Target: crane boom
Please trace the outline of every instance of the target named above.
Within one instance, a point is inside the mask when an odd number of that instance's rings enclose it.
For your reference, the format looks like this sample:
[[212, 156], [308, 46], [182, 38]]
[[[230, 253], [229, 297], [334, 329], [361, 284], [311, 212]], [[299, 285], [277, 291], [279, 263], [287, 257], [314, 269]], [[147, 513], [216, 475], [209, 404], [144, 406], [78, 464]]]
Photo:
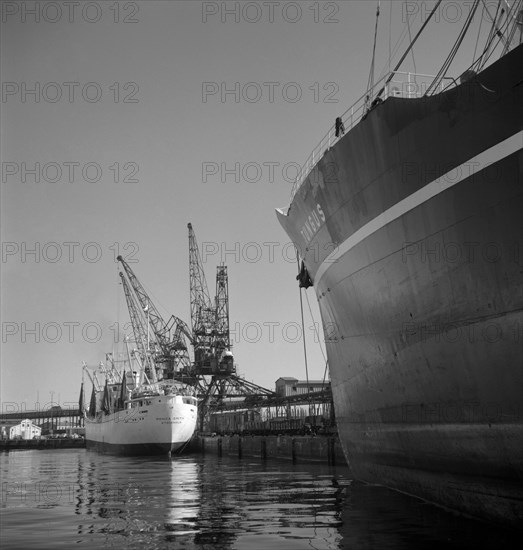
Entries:
[[[192, 341], [190, 330], [184, 322], [173, 314], [167, 323], [166, 323], [131, 268], [120, 255], [116, 258], [121, 263], [137, 301], [143, 311], [143, 315], [138, 314], [136, 307], [133, 312], [129, 307], [131, 318], [143, 327], [137, 331], [142, 342], [147, 341], [146, 355], [156, 363], [164, 363], [164, 376], [172, 378], [177, 370], [181, 367], [188, 371], [192, 368], [185, 339], [185, 337]], [[149, 332], [149, 326], [152, 330], [154, 337], [150, 339]], [[120, 273], [124, 281], [123, 273]], [[151, 341], [154, 347], [151, 348]], [[131, 305], [135, 301], [131, 300]], [[153, 367], [152, 372], [156, 371]], [[145, 316], [145, 324], [143, 319]]]
[[190, 287], [191, 319], [193, 334], [201, 334], [211, 319], [213, 310], [200, 255], [194, 231], [191, 223], [188, 223], [189, 239], [189, 265]]
[[136, 297], [150, 324], [161, 348], [164, 350], [169, 347], [169, 335], [166, 330], [166, 324], [156, 307], [149, 297], [143, 286], [130, 267], [120, 255], [116, 259], [121, 262], [123, 268], [135, 293]]
[[156, 372], [151, 359], [151, 353], [149, 336], [146, 331], [143, 317], [140, 313], [130, 287], [123, 273], [119, 273], [121, 279], [132, 325], [135, 341], [138, 351], [140, 357], [141, 363], [145, 365], [146, 374], [155, 382]]
[[188, 223], [189, 245], [189, 267], [190, 289], [191, 320], [195, 361], [195, 365], [198, 370], [205, 368], [210, 369], [212, 357], [212, 343], [213, 337], [212, 332], [214, 325], [215, 309], [212, 305], [208, 290], [204, 272], [195, 234], [191, 223]]

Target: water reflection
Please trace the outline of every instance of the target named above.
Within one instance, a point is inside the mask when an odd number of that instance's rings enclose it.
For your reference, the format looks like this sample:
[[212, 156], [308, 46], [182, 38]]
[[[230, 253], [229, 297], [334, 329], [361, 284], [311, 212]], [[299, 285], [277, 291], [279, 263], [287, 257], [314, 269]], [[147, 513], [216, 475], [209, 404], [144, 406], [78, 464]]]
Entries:
[[200, 465], [194, 459], [148, 459], [111, 457], [87, 452], [85, 460], [78, 465], [75, 514], [81, 517], [76, 530], [79, 536], [103, 536], [103, 547], [135, 548], [145, 544], [147, 548], [155, 548], [164, 534], [167, 540], [182, 539], [189, 543], [198, 531], [196, 525], [200, 503]]
[[264, 548], [270, 539], [276, 540], [278, 548], [285, 541], [298, 549], [305, 541], [313, 548], [331, 548], [340, 539], [336, 528], [339, 524], [341, 508], [338, 498], [340, 487], [333, 483], [332, 473], [319, 471], [315, 467], [311, 471], [288, 464], [278, 464], [249, 463], [227, 459], [217, 459], [210, 468], [208, 463], [202, 476], [202, 503], [198, 524], [200, 531], [194, 541], [199, 544], [211, 542], [221, 548], [244, 548], [248, 539], [255, 548], [255, 542]]
[[199, 534], [198, 519], [201, 502], [201, 466], [193, 461], [181, 459], [174, 459], [170, 462], [169, 491], [168, 499], [165, 510], [164, 528], [167, 532], [165, 536], [166, 541], [188, 542], [193, 540], [195, 535]]
[[305, 542], [313, 548], [333, 548], [340, 540], [339, 528], [345, 492], [351, 481], [334, 477], [330, 471], [307, 467], [301, 468], [288, 464], [281, 465], [245, 462], [233, 459], [213, 457], [187, 457], [165, 460], [106, 458], [102, 456], [87, 459], [78, 465], [75, 513], [79, 518], [77, 533], [79, 537], [103, 536], [103, 547], [137, 547], [144, 544], [149, 548], [163, 547], [162, 544], [175, 544], [177, 548], [210, 547], [223, 550], [245, 546], [247, 540], [258, 540], [261, 545], [271, 539], [296, 544]]
[[453, 515], [417, 500], [382, 488], [353, 483], [346, 468], [332, 469], [322, 466], [242, 460], [233, 457], [193, 456], [154, 459], [114, 457], [81, 450], [23, 452], [0, 455], [0, 473], [4, 482], [2, 488], [2, 524], [0, 546], [4, 548], [68, 548], [80, 543], [83, 548], [154, 549], [164, 548], [212, 550], [275, 548], [282, 549], [362, 549], [449, 548], [512, 547], [511, 533]]

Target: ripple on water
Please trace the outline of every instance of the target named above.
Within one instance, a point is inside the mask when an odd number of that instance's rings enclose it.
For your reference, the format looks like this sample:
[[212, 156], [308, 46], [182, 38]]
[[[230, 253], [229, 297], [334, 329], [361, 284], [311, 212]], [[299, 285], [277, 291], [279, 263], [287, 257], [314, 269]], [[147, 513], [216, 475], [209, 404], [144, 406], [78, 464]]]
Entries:
[[70, 548], [77, 544], [80, 548], [155, 549], [171, 548], [186, 549], [199, 548], [257, 550], [261, 548], [300, 549], [307, 547], [318, 549], [360, 549], [448, 548], [511, 547], [511, 535], [505, 531], [460, 518], [419, 501], [382, 488], [353, 483], [346, 468], [333, 469], [326, 466], [240, 460], [236, 458], [194, 455], [172, 458], [137, 458], [115, 457], [79, 449], [14, 452], [0, 454], [0, 471], [3, 483], [0, 506], [2, 510], [1, 549]]

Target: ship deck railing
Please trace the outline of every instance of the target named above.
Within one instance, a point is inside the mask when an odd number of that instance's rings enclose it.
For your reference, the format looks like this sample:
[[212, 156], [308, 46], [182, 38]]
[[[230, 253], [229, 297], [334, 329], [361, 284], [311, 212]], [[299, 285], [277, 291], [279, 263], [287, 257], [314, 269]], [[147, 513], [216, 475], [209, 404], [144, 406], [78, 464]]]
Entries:
[[[344, 127], [344, 133], [348, 132], [362, 120], [372, 107], [372, 103], [378, 91], [383, 87], [383, 91], [379, 97], [384, 100], [390, 97], [413, 98], [419, 98], [425, 95], [429, 86], [435, 80], [436, 76], [420, 73], [396, 71], [391, 71], [380, 79], [351, 105], [340, 117]], [[291, 191], [291, 202], [299, 188], [311, 172], [314, 167], [327, 151], [332, 147], [343, 137], [343, 132], [336, 136], [336, 124], [333, 124], [313, 150], [301, 168]], [[457, 83], [454, 78], [444, 77], [432, 93], [438, 93]], [[386, 83], [390, 75], [394, 75], [392, 79]]]

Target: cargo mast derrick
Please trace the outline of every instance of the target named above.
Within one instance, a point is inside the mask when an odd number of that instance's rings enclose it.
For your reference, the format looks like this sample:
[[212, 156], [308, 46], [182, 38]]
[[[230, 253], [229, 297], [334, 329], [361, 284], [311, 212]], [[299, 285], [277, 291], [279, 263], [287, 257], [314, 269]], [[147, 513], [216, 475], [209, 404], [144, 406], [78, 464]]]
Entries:
[[[192, 339], [190, 331], [186, 324], [173, 314], [167, 323], [164, 320], [142, 285], [130, 267], [120, 255], [117, 259], [121, 263], [127, 277], [129, 285], [124, 284], [130, 314], [133, 325], [133, 329], [139, 350], [147, 356], [149, 361], [153, 361], [156, 367], [151, 369], [152, 379], [156, 379], [157, 374], [156, 370], [161, 369], [164, 378], [174, 378], [180, 372], [190, 373], [191, 365], [185, 338]], [[140, 305], [141, 313], [139, 313], [134, 300]], [[130, 290], [129, 286], [133, 289], [134, 299]], [[123, 281], [125, 280], [124, 275], [120, 272]], [[152, 335], [148, 332], [152, 329]], [[143, 345], [147, 341], [147, 346]]]
[[141, 364], [144, 366], [147, 376], [154, 382], [156, 382], [156, 371], [151, 356], [155, 356], [150, 351], [150, 343], [148, 343], [148, 339], [146, 331], [146, 326], [143, 319], [140, 315], [139, 310], [131, 289], [123, 273], [119, 272], [122, 283], [132, 325], [134, 337]]

